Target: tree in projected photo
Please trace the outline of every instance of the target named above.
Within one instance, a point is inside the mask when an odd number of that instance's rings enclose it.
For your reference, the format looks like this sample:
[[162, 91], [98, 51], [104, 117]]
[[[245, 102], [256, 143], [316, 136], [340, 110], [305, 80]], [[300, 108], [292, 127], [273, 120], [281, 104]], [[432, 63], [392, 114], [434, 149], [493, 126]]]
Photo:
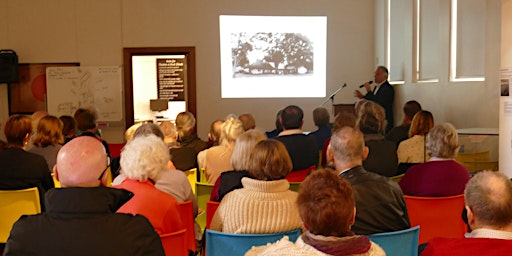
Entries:
[[312, 43], [308, 37], [299, 33], [282, 33], [262, 32], [251, 34], [245, 32], [231, 33], [233, 77], [240, 77], [250, 75], [259, 75], [263, 74], [276, 75], [301, 75], [313, 73], [313, 47]]

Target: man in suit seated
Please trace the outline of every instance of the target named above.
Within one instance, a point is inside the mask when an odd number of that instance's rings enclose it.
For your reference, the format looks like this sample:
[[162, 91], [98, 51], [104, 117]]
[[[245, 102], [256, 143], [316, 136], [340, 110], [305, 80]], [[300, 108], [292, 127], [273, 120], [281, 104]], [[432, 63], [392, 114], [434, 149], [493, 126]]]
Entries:
[[343, 127], [335, 132], [332, 137], [327, 153], [327, 157], [334, 163], [335, 170], [340, 177], [346, 179], [352, 186], [356, 203], [357, 212], [355, 222], [352, 227], [352, 231], [359, 235], [363, 235], [402, 230], [409, 228], [410, 224], [405, 201], [401, 190], [397, 183], [386, 177], [371, 172], [367, 172], [362, 166], [362, 162], [368, 155], [368, 147], [365, 147], [363, 135], [360, 131], [350, 127]]
[[283, 130], [275, 139], [281, 141], [285, 146], [292, 161], [293, 167], [292, 171], [303, 170], [318, 164], [319, 151], [315, 139], [311, 136], [305, 135], [302, 130], [303, 122], [303, 112], [301, 108], [294, 105], [290, 105], [283, 109], [281, 116], [281, 122]]
[[476, 174], [466, 185], [465, 193], [465, 199], [468, 223], [472, 231], [467, 238], [435, 238], [431, 240], [421, 255], [509, 255], [512, 250], [512, 183], [505, 175], [499, 172], [485, 171]]
[[109, 255], [164, 255], [160, 239], [147, 219], [143, 215], [115, 214], [116, 210], [133, 197], [132, 193], [126, 190], [109, 188], [105, 187], [109, 163], [105, 149], [97, 139], [87, 136], [82, 136], [74, 139], [62, 147], [58, 154], [54, 172], [63, 189], [51, 189], [46, 194], [46, 213], [29, 216], [23, 216], [14, 224], [7, 242], [4, 255]]

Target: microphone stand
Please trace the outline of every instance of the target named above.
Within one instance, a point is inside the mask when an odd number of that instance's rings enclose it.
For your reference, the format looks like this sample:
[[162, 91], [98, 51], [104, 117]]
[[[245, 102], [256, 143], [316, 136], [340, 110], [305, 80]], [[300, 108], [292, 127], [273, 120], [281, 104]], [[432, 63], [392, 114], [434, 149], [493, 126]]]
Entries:
[[338, 93], [344, 88], [348, 85], [345, 83], [333, 93], [329, 96], [330, 97], [326, 99], [320, 106], [322, 106], [327, 102], [330, 100], [331, 100], [331, 104], [333, 113], [334, 115], [334, 98], [337, 94]]

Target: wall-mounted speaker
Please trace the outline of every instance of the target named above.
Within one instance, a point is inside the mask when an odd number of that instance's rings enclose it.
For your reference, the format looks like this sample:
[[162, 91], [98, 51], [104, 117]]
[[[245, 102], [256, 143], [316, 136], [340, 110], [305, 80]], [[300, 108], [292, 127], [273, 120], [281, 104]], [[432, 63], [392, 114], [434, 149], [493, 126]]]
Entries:
[[15, 51], [11, 50], [0, 50], [0, 83], [13, 83], [18, 82], [19, 75], [18, 74], [18, 57]]

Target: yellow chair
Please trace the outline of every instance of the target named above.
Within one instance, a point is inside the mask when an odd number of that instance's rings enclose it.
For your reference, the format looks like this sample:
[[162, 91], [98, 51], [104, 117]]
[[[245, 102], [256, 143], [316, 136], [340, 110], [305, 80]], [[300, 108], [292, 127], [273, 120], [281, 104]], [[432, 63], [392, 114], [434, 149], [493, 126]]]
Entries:
[[468, 162], [470, 161], [467, 161], [463, 162], [463, 164], [468, 170], [470, 173], [475, 172], [482, 170], [487, 170], [498, 171], [499, 163], [498, 161], [474, 161]]
[[[196, 185], [196, 195], [198, 206], [199, 210], [200, 208], [200, 213], [196, 218], [197, 223], [201, 226], [203, 230], [206, 226], [206, 215], [205, 213], [207, 201], [209, 201], [212, 189], [213, 189], [213, 184], [206, 183], [200, 182], [196, 182], [195, 187]], [[201, 212], [202, 209], [202, 214]]]
[[38, 189], [36, 187], [32, 188], [19, 190], [0, 190], [0, 243], [6, 243], [13, 225], [22, 215], [26, 215], [35, 214], [41, 213], [41, 208], [39, 194]]
[[394, 181], [398, 183], [402, 179], [405, 174], [406, 173], [402, 174], [391, 177], [390, 178]]
[[300, 187], [301, 182], [289, 182], [290, 186], [290, 190], [293, 191], [298, 192]]
[[185, 174], [186, 175], [191, 187], [194, 194], [196, 193], [195, 186], [197, 174], [197, 169], [195, 168], [189, 170], [184, 172]]
[[200, 176], [199, 182], [206, 183], [207, 181], [205, 174], [205, 170], [204, 168], [200, 168], [199, 175], [200, 175], [199, 178]]
[[52, 171], [51, 175], [53, 179], [54, 183], [54, 187], [57, 188], [61, 188], [61, 184], [60, 183], [55, 176], [55, 175]]
[[476, 162], [489, 161], [490, 155], [490, 151], [483, 151], [481, 152], [476, 152], [458, 153], [458, 155], [456, 157], [456, 161], [457, 161], [462, 164], [465, 162]]

